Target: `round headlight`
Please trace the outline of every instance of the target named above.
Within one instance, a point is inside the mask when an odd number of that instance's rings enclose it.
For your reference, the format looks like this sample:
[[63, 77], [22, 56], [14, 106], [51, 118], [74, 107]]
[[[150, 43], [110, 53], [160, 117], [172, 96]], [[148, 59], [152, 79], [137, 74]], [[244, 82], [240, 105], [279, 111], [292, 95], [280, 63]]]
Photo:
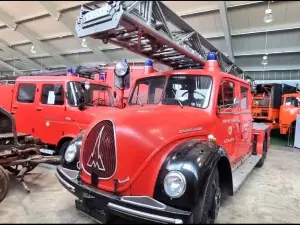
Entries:
[[186, 189], [186, 180], [184, 176], [181, 172], [177, 171], [172, 171], [168, 173], [164, 179], [164, 189], [168, 196], [172, 198], [177, 198], [181, 197], [184, 193]]
[[115, 67], [115, 73], [116, 75], [121, 77], [127, 75], [129, 69], [129, 65], [126, 62], [122, 61], [120, 62], [118, 62]]
[[75, 144], [70, 144], [72, 145], [69, 145], [65, 153], [65, 157], [64, 155], [66, 161], [70, 163], [71, 162], [75, 159], [77, 151], [77, 148]]

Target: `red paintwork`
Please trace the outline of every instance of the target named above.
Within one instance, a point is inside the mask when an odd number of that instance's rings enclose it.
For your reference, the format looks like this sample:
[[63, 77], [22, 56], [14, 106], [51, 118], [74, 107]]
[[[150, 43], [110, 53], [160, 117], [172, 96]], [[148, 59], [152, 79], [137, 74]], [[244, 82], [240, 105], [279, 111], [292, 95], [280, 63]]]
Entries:
[[[37, 91], [34, 103], [20, 103], [16, 101], [18, 88], [21, 83], [33, 83], [37, 85], [37, 89], [41, 90], [43, 84], [62, 84], [66, 92], [66, 90], [68, 81], [83, 81], [87, 79], [73, 76], [21, 76], [16, 79], [15, 85], [0, 84], [0, 105], [9, 111], [13, 113], [16, 120], [17, 131], [30, 134], [37, 137], [41, 138], [42, 142], [56, 146], [65, 138], [74, 138], [79, 133], [81, 129], [86, 129], [96, 116], [101, 114], [109, 108], [107, 107], [102, 107], [88, 106], [87, 110], [81, 111], [76, 107], [69, 106], [65, 97], [65, 105], [47, 105], [41, 104], [40, 95]], [[95, 84], [114, 87], [114, 67], [107, 67], [106, 81], [93, 80], [89, 80], [90, 84]], [[144, 66], [131, 66], [131, 85], [137, 78], [145, 76]], [[120, 101], [122, 91], [116, 90], [118, 93], [115, 103], [116, 106], [121, 106]], [[129, 90], [125, 90], [124, 95], [125, 99], [128, 96]], [[46, 126], [46, 122], [50, 122], [50, 126]], [[72, 121], [66, 119], [66, 117], [70, 117]], [[38, 107], [42, 109], [41, 111], [37, 111]], [[111, 93], [115, 90], [113, 87]]]
[[[158, 172], [168, 153], [172, 150], [174, 146], [181, 142], [191, 138], [207, 139], [208, 134], [212, 134], [217, 138], [217, 143], [223, 146], [228, 152], [232, 167], [253, 149], [251, 148], [252, 136], [251, 89], [247, 81], [241, 79], [220, 71], [216, 61], [208, 61], [204, 70], [197, 70], [193, 69], [154, 73], [148, 76], [153, 76], [164, 75], [168, 76], [177, 74], [193, 76], [194, 75], [210, 75], [213, 79], [213, 86], [209, 105], [206, 109], [202, 109], [185, 106], [165, 105], [160, 104], [156, 105], [128, 105], [124, 110], [111, 109], [97, 115], [95, 120], [88, 129], [86, 135], [100, 120], [111, 120], [114, 124], [116, 131], [117, 157], [117, 170], [113, 178], [109, 180], [102, 180], [99, 184], [98, 188], [108, 191], [114, 191], [113, 179], [124, 180], [129, 177], [129, 181], [118, 185], [118, 190], [122, 194], [153, 196], [154, 188]], [[234, 109], [227, 109], [228, 114], [217, 114], [217, 101], [220, 81], [226, 79], [234, 82], [236, 89], [235, 96], [240, 98], [241, 94], [239, 90], [243, 86], [248, 88], [248, 109], [241, 111], [240, 105]], [[80, 167], [84, 168], [83, 162], [91, 155], [92, 149], [82, 151], [80, 158]], [[179, 130], [197, 127], [202, 127], [203, 129], [198, 131], [179, 134]], [[81, 177], [84, 182], [90, 184], [92, 178], [82, 169]], [[223, 143], [230, 138], [234, 138], [234, 141], [227, 143]], [[81, 145], [83, 150], [84, 148], [86, 134]], [[229, 134], [229, 126], [232, 126], [232, 135]], [[227, 121], [229, 120], [238, 120], [239, 122]]]

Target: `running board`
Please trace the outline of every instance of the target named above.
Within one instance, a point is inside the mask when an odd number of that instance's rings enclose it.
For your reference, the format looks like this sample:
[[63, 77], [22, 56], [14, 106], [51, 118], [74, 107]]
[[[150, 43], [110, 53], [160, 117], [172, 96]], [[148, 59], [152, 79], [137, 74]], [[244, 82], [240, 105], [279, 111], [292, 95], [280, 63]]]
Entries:
[[239, 188], [256, 165], [261, 158], [263, 156], [259, 155], [251, 155], [232, 173], [233, 181], [233, 192], [235, 193]]

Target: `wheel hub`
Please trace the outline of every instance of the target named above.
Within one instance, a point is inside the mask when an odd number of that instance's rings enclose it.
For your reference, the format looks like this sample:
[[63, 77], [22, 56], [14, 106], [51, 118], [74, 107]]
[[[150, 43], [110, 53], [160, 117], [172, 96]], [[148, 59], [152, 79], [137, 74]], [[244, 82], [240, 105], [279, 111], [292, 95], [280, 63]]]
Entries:
[[212, 209], [213, 216], [212, 214], [214, 220], [215, 218], [216, 220], [219, 211], [221, 199], [221, 192], [219, 187], [216, 187], [214, 198], [213, 203], [213, 211]]

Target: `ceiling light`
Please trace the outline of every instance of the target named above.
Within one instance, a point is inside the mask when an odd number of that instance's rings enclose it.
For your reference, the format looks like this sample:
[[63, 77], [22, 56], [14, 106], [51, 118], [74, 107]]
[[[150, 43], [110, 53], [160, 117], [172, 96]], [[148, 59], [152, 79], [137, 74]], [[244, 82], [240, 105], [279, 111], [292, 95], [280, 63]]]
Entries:
[[33, 45], [32, 44], [30, 52], [33, 54], [36, 54], [37, 53], [35, 49], [35, 46]]
[[265, 10], [264, 23], [269, 23], [273, 22], [272, 9], [269, 8]]
[[268, 63], [267, 56], [265, 56], [267, 55], [263, 56], [263, 59], [261, 63], [263, 65], [267, 65]]
[[83, 48], [87, 48], [87, 45], [85, 37], [84, 39], [83, 37], [81, 45]]

